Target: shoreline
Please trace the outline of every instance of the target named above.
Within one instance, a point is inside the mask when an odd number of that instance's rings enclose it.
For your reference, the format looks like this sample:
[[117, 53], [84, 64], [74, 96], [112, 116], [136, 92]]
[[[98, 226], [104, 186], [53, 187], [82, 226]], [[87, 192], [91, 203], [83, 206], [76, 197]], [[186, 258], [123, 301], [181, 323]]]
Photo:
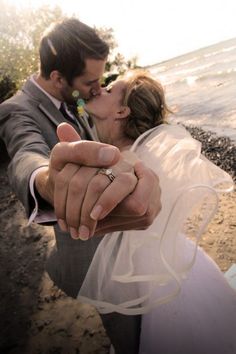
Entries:
[[[95, 309], [87, 304], [83, 304], [68, 297], [61, 291], [54, 286], [44, 270], [45, 260], [54, 242], [54, 238], [51, 227], [45, 227], [37, 225], [32, 225], [28, 227], [23, 208], [11, 191], [6, 173], [7, 159], [6, 154], [0, 153], [0, 220], [1, 224], [0, 235], [0, 280], [2, 285], [0, 289], [0, 328], [1, 332], [0, 345], [0, 352], [12, 354], [52, 354], [74, 354], [78, 353], [87, 354], [108, 354], [110, 342], [106, 335], [100, 319]], [[203, 235], [200, 244], [215, 261], [224, 273], [236, 260], [236, 191], [221, 196], [221, 204], [218, 212]], [[217, 136], [197, 127], [186, 127], [190, 132], [192, 136], [202, 142], [203, 153], [216, 164], [231, 174], [235, 182], [236, 176], [236, 164], [234, 164], [236, 156], [236, 146], [229, 138]]]
[[236, 144], [233, 140], [226, 136], [221, 136], [211, 131], [206, 131], [201, 128], [194, 126], [189, 126], [183, 125], [189, 132], [192, 136], [194, 138], [202, 143], [202, 153], [210, 160], [225, 171], [229, 173], [232, 177], [235, 183], [236, 181]]

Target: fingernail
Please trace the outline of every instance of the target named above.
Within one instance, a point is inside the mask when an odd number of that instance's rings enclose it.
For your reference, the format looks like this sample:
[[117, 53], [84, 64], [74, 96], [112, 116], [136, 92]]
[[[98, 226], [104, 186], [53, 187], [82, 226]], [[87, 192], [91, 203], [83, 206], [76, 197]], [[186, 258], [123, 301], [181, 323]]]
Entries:
[[79, 234], [79, 239], [83, 240], [84, 241], [88, 240], [89, 236], [89, 228], [87, 226], [81, 225], [79, 228], [78, 232]]
[[99, 154], [99, 158], [102, 164], [103, 163], [108, 163], [112, 162], [114, 158], [116, 153], [116, 149], [112, 147], [104, 147], [100, 149]]
[[102, 210], [103, 210], [101, 205], [96, 205], [98, 206], [95, 206], [90, 214], [90, 217], [94, 220], [98, 220], [98, 219], [101, 214]]
[[79, 236], [77, 230], [74, 228], [70, 228], [70, 233], [72, 238], [74, 239], [78, 239]]
[[58, 219], [58, 223], [61, 230], [65, 232], [67, 231], [67, 225], [63, 219]]

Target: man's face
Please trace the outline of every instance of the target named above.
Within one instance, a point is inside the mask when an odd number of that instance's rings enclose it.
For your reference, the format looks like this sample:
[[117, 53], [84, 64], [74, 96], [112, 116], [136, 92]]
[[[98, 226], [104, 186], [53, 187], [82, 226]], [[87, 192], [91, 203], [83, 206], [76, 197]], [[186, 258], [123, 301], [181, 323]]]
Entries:
[[79, 97], [78, 98], [89, 99], [94, 96], [99, 95], [101, 91], [100, 80], [102, 78], [105, 68], [106, 60], [87, 59], [85, 62], [86, 66], [84, 72], [81, 76], [76, 77], [73, 81], [72, 86], [65, 84], [61, 90], [61, 94], [65, 101], [72, 104], [75, 100], [72, 95], [75, 90], [79, 92]]

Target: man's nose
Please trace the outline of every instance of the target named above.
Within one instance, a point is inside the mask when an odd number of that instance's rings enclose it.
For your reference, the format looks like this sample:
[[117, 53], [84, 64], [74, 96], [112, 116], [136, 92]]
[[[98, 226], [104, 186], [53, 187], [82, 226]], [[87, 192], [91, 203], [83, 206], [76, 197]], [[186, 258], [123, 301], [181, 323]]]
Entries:
[[91, 90], [91, 95], [93, 96], [100, 95], [101, 93], [101, 87], [99, 81], [98, 83], [94, 84]]

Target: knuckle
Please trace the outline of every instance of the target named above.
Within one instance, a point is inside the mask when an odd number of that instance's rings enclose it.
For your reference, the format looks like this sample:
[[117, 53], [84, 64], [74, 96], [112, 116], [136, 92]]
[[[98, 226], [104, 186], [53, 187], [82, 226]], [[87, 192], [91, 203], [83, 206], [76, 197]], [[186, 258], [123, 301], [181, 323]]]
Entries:
[[53, 156], [58, 153], [60, 152], [61, 148], [64, 144], [60, 142], [56, 143], [58, 144], [55, 144], [52, 150], [52, 154]]
[[86, 187], [84, 182], [82, 178], [78, 178], [80, 177], [77, 175], [76, 175], [70, 180], [69, 187], [70, 193], [74, 194], [78, 194], [78, 191], [81, 191], [85, 189], [85, 187]]
[[156, 203], [152, 203], [148, 209], [145, 215], [145, 216], [147, 220], [147, 224], [148, 222], [150, 226], [152, 224], [154, 220], [160, 212], [162, 208], [161, 202], [159, 201]]
[[100, 176], [95, 176], [91, 181], [88, 188], [91, 193], [98, 194], [102, 191], [107, 187], [107, 183], [105, 182], [103, 177], [100, 178]]
[[64, 189], [68, 183], [66, 176], [61, 172], [60, 171], [57, 175], [55, 183], [56, 187], [57, 188], [61, 190], [62, 189]]
[[115, 165], [115, 169], [120, 172], [133, 172], [134, 174], [134, 170], [133, 165], [126, 160], [120, 159], [118, 163]]
[[155, 218], [155, 215], [153, 213], [147, 212], [144, 216], [142, 220], [142, 229], [144, 230], [151, 226]]
[[138, 203], [140, 204], [136, 203], [136, 207], [135, 209], [137, 216], [143, 216], [145, 214], [146, 208], [144, 204]]
[[51, 152], [51, 158], [53, 159], [57, 159], [60, 155], [63, 150], [67, 144], [68, 143], [62, 142], [58, 142], [53, 148]]
[[71, 150], [73, 154], [76, 154], [74, 155], [80, 158], [78, 159], [82, 161], [80, 162], [83, 162], [83, 158], [84, 154], [82, 153], [81, 153], [83, 149], [84, 145], [83, 147], [83, 141], [77, 141], [77, 142], [71, 145]]
[[132, 173], [128, 172], [124, 172], [119, 175], [119, 179], [121, 183], [125, 185], [132, 186], [134, 187], [136, 185], [137, 181], [137, 177]]
[[129, 210], [133, 212], [136, 216], [144, 216], [146, 212], [146, 205], [145, 207], [144, 203], [138, 202], [134, 197], [133, 199], [132, 196], [129, 199], [128, 204], [127, 206]]
[[56, 162], [59, 149], [58, 144], [59, 146], [59, 143], [55, 145], [52, 150], [50, 156], [50, 163], [52, 167], [54, 166]]
[[150, 210], [149, 209], [145, 215], [145, 223], [147, 227], [148, 227], [152, 224], [154, 220], [156, 215], [155, 214], [153, 211]]

